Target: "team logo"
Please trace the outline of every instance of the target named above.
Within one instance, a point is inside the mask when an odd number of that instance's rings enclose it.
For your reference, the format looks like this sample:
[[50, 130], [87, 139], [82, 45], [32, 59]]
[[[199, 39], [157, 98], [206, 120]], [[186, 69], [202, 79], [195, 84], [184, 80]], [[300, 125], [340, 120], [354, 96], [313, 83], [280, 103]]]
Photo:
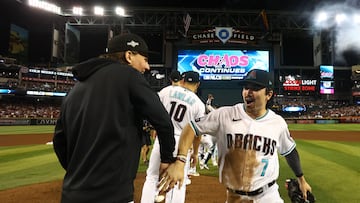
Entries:
[[216, 27], [215, 30], [215, 34], [224, 44], [232, 37], [233, 33], [233, 29], [230, 27]]
[[139, 45], [139, 43], [132, 40], [129, 42], [127, 42], [127, 45], [130, 46], [135, 47]]

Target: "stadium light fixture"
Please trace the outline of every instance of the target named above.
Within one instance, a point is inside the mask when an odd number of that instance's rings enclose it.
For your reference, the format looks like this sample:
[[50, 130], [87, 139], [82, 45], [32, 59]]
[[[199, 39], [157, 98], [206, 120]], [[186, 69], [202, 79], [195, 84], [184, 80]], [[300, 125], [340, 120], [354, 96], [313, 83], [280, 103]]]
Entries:
[[327, 26], [326, 24], [329, 18], [328, 13], [324, 11], [320, 11], [315, 17], [315, 25], [321, 27]]
[[326, 12], [322, 11], [321, 13], [320, 11], [317, 17], [317, 22], [321, 23], [327, 21], [328, 17], [328, 14]]
[[30, 6], [34, 7], [44, 10], [60, 15], [62, 14], [61, 9], [60, 7], [56, 5], [45, 1], [37, 0], [28, 0], [29, 7]]
[[342, 13], [339, 13], [341, 14], [337, 14], [335, 17], [335, 20], [338, 25], [342, 24], [346, 19], [346, 15]]
[[94, 9], [94, 14], [96, 15], [103, 16], [104, 14], [104, 8], [99, 6], [95, 6]]
[[116, 7], [115, 9], [115, 13], [120, 16], [125, 16], [125, 9], [122, 7]]
[[354, 23], [359, 24], [360, 24], [360, 14], [355, 14], [353, 17]]
[[81, 7], [73, 7], [72, 11], [74, 15], [78, 16], [82, 16], [83, 14], [83, 8]]

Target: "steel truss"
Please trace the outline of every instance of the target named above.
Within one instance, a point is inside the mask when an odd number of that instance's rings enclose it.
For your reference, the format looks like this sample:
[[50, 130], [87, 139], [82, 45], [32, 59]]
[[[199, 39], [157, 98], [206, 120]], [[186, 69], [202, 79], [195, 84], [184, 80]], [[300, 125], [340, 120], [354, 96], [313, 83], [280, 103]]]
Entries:
[[191, 16], [191, 23], [189, 28], [189, 32], [198, 31], [209, 29], [216, 27], [232, 27], [236, 29], [240, 29], [246, 31], [264, 31], [272, 33], [272, 32], [301, 31], [312, 30], [311, 21], [309, 13], [302, 13], [275, 11], [266, 11], [266, 16], [268, 23], [268, 30], [265, 29], [263, 18], [260, 10], [220, 10], [194, 9], [160, 8], [133, 8], [128, 10], [128, 17], [122, 17], [114, 15], [96, 16], [66, 16], [66, 23], [77, 25], [108, 25], [117, 30], [137, 29], [142, 29], [160, 32], [170, 33], [174, 34], [184, 32], [184, 18], [187, 13]]

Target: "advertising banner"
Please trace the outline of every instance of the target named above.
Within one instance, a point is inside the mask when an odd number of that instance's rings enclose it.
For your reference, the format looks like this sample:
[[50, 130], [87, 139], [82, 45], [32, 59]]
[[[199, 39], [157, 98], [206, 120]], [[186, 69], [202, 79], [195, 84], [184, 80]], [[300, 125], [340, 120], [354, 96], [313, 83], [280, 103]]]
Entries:
[[28, 58], [29, 40], [28, 41], [29, 35], [28, 30], [25, 29], [14, 24], [11, 24], [10, 29], [9, 51], [10, 56], [11, 56], [22, 62], [27, 62]]
[[267, 71], [270, 71], [269, 58], [269, 51], [261, 50], [178, 50], [178, 60], [177, 67], [179, 72], [194, 71], [199, 73], [202, 80], [232, 80], [243, 79], [250, 70], [255, 69], [259, 69]]

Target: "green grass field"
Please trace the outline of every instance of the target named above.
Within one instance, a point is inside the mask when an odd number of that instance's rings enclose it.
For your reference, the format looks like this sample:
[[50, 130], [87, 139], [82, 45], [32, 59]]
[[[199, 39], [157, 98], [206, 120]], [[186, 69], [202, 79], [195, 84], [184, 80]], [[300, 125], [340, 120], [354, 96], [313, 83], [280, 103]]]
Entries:
[[[312, 131], [360, 131], [360, 124], [356, 124], [351, 123], [347, 124], [289, 124], [289, 128], [290, 130], [299, 131], [303, 130]], [[360, 137], [360, 132], [359, 135]]]
[[[337, 142], [325, 141], [303, 140], [297, 140], [297, 148], [300, 154], [303, 169], [307, 179], [311, 185], [316, 196], [317, 202], [336, 203], [347, 203], [360, 202], [360, 142]], [[3, 190], [29, 184], [59, 180], [63, 177], [64, 171], [59, 164], [53, 151], [52, 146], [46, 145], [33, 145], [27, 146], [0, 147], [0, 190]], [[327, 129], [347, 131], [353, 130], [360, 131], [359, 124], [325, 124], [311, 125], [307, 124], [305, 125], [289, 125], [290, 130], [322, 130]], [[6, 127], [0, 126], [0, 134], [37, 133], [52, 133], [54, 126], [28, 126]], [[280, 188], [280, 192], [286, 203], [289, 202], [284, 186], [285, 178], [294, 177], [284, 158], [280, 156], [280, 175], [278, 182]], [[201, 175], [217, 176], [217, 168], [213, 167], [209, 164], [211, 170], [200, 170]], [[139, 172], [143, 172], [147, 169], [145, 165], [139, 164]]]
[[51, 125], [40, 125], [38, 126], [32, 125], [30, 126], [0, 126], [0, 135], [5, 135], [20, 134], [24, 134], [41, 133], [53, 133], [54, 131], [55, 126]]

